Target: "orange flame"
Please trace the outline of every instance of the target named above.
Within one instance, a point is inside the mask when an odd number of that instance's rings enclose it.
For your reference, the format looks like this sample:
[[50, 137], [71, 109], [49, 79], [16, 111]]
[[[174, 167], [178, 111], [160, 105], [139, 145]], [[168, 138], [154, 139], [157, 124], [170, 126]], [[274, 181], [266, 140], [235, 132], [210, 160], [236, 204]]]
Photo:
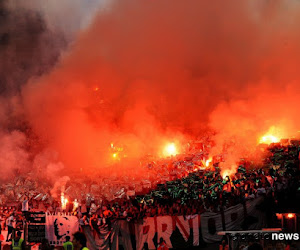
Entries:
[[63, 191], [61, 194], [61, 205], [63, 210], [66, 209], [66, 206], [68, 202], [68, 200], [69, 199], [65, 198]]
[[225, 169], [221, 171], [221, 175], [224, 180], [227, 176], [230, 176], [234, 174], [235, 172], [235, 168], [230, 168], [232, 169]]
[[174, 143], [170, 143], [166, 145], [164, 149], [164, 152], [163, 153], [165, 157], [172, 156], [172, 155], [176, 155], [178, 153], [177, 150], [176, 145]]
[[205, 166], [208, 167], [209, 167], [209, 166], [212, 161], [212, 157], [209, 157], [209, 159], [205, 161]]
[[74, 209], [77, 209], [79, 205], [78, 201], [77, 200], [76, 198], [73, 203]]
[[276, 143], [280, 141], [280, 139], [275, 136], [271, 135], [266, 135], [262, 137], [261, 136], [260, 143], [268, 144], [272, 143]]
[[290, 219], [294, 218], [295, 214], [293, 213], [288, 213], [286, 217]]
[[267, 133], [260, 138], [259, 141], [260, 144], [268, 144], [280, 142], [280, 138], [279, 134], [278, 129], [277, 129], [273, 126], [272, 126]]

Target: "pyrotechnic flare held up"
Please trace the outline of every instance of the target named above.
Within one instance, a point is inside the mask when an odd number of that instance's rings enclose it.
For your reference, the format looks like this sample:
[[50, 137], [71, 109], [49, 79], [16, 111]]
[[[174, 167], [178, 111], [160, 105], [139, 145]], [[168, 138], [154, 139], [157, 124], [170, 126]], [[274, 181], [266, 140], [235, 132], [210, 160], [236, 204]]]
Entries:
[[164, 152], [163, 153], [165, 157], [177, 155], [175, 154], [178, 154], [176, 146], [174, 143], [170, 143], [166, 145], [164, 149]]

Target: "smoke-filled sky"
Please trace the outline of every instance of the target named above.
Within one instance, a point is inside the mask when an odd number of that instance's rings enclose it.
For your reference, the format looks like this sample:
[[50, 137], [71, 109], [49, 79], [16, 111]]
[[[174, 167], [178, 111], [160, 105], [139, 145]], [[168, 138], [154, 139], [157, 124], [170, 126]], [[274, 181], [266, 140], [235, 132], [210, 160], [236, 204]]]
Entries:
[[281, 137], [294, 136], [298, 130], [299, 121], [297, 114], [300, 94], [299, 89], [300, 36], [298, 30], [300, 23], [300, 2], [296, 0], [268, 1], [237, 0], [212, 2], [195, 0], [185, 1], [169, 0], [159, 1], [118, 0], [107, 2], [101, 1], [62, 1], [63, 4], [51, 2], [47, 8], [38, 1], [30, 1], [30, 5], [1, 5], [0, 17], [5, 21], [0, 23], [0, 78], [2, 95], [0, 113], [0, 121], [2, 125], [1, 141], [9, 141], [11, 147], [0, 148], [2, 156], [9, 154], [16, 159], [21, 159], [15, 152], [22, 152], [23, 161], [0, 161], [5, 169], [21, 168], [22, 163], [31, 166], [37, 155], [43, 155], [50, 151], [56, 152], [54, 158], [62, 172], [61, 163], [67, 172], [96, 168], [101, 169], [111, 163], [109, 148], [112, 142], [124, 148], [129, 156], [136, 158], [148, 153], [157, 155], [166, 141], [184, 142], [199, 135], [208, 129], [217, 131], [213, 153], [219, 153], [225, 143], [235, 140], [228, 167], [246, 150], [255, 146], [259, 137], [275, 125]]

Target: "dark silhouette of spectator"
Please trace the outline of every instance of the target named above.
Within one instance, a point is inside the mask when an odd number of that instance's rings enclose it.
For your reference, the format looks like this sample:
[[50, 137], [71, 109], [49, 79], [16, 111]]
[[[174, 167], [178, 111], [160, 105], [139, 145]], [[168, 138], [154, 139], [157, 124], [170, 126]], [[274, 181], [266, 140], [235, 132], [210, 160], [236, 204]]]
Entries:
[[73, 234], [73, 239], [72, 243], [73, 243], [74, 250], [88, 250], [87, 246], [86, 248], [87, 240], [85, 234], [81, 232], [77, 232]]
[[255, 242], [256, 243], [251, 244], [248, 248], [248, 250], [263, 250], [263, 248], [260, 244]]

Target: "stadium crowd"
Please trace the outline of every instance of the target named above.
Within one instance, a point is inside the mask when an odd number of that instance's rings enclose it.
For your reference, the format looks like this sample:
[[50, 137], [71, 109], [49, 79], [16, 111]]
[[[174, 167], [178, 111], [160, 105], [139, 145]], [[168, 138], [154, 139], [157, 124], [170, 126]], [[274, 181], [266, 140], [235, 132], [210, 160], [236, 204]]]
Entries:
[[22, 194], [19, 202], [10, 202], [11, 206], [3, 204], [0, 210], [0, 230], [8, 229], [8, 231], [22, 229], [22, 224], [26, 217], [28, 211], [42, 211], [50, 213], [67, 212], [77, 216], [82, 232], [84, 227], [90, 227], [94, 236], [100, 233], [101, 226], [109, 224], [116, 219], [125, 219], [132, 222], [148, 217], [164, 215], [179, 215], [188, 216], [201, 213], [206, 211], [217, 212], [229, 207], [261, 196], [265, 197], [262, 207], [267, 213], [267, 226], [273, 228], [275, 212], [283, 206], [296, 207], [292, 202], [299, 199], [300, 189], [299, 160], [299, 146], [290, 144], [285, 146], [279, 144], [268, 147], [268, 153], [263, 165], [258, 167], [246, 161], [242, 161], [236, 173], [231, 176], [222, 177], [218, 166], [219, 162], [213, 162], [209, 168], [194, 163], [207, 156], [203, 153], [190, 155], [180, 160], [176, 158], [170, 158], [161, 164], [151, 163], [146, 166], [152, 174], [162, 178], [147, 182], [139, 182], [142, 187], [140, 191], [134, 190], [134, 185], [118, 186], [119, 191], [114, 193], [114, 199], [106, 199], [105, 196], [100, 197], [95, 194], [93, 185], [100, 186], [101, 184], [92, 182], [85, 184], [89, 190], [87, 198], [67, 203], [66, 208], [62, 207], [60, 200], [49, 199], [51, 193], [31, 195], [27, 193]]

